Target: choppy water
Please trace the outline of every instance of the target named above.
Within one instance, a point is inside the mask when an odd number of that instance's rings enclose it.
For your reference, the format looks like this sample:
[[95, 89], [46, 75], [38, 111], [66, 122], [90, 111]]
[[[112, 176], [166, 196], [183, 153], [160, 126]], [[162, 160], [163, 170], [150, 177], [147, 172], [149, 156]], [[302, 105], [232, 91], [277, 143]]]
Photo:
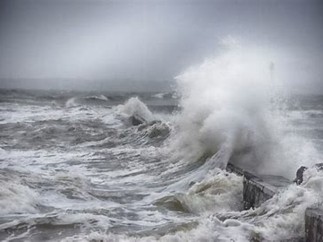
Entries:
[[[1, 90], [1, 110], [0, 217], [0, 240], [26, 241], [91, 240], [124, 241], [129, 240], [196, 241], [248, 241], [251, 237], [267, 239], [287, 238], [292, 234], [301, 235], [304, 221], [302, 219], [305, 207], [320, 201], [321, 179], [318, 175], [303, 186], [292, 185], [258, 209], [247, 211], [242, 211], [242, 178], [219, 169], [212, 159], [206, 159], [207, 155], [193, 162], [184, 159], [182, 153], [174, 154], [171, 145], [178, 131], [176, 118], [182, 114], [178, 107], [178, 100], [170, 95], [162, 97], [151, 94], [136, 94], [68, 93], [32, 91], [13, 91]], [[322, 147], [323, 98], [314, 96], [297, 100], [288, 112], [288, 117], [293, 124], [293, 131], [304, 135], [318, 147]], [[152, 118], [161, 121], [151, 125], [132, 126], [128, 121], [129, 109], [141, 113], [146, 110]], [[125, 104], [126, 100], [137, 95], [142, 101], [135, 99]], [[150, 107], [151, 114], [143, 103]]]
[[[256, 54], [255, 59], [241, 58], [240, 53], [230, 53], [189, 70], [178, 77], [178, 89], [176, 93], [90, 93], [42, 91], [0, 90], [0, 240], [7, 241], [263, 241], [275, 241], [304, 236], [304, 211], [309, 206], [322, 206], [323, 190], [323, 175], [314, 168], [305, 171], [303, 183], [299, 186], [291, 184], [258, 208], [245, 211], [242, 205], [242, 177], [225, 171], [226, 163], [232, 162], [260, 174], [282, 175], [292, 180], [299, 165], [312, 166], [323, 161], [323, 96], [303, 96], [293, 97], [283, 94], [262, 75], [262, 62]], [[139, 115], [148, 122], [138, 126], [131, 125], [129, 118], [133, 115]]]

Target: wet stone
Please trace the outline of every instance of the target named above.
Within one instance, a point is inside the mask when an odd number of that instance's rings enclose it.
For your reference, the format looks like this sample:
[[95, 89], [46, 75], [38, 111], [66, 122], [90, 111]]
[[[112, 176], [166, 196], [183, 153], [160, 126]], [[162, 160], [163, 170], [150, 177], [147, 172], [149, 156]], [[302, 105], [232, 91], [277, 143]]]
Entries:
[[284, 188], [292, 182], [285, 178], [280, 176], [266, 175], [256, 175], [247, 171], [246, 171], [241, 168], [229, 163], [227, 167], [227, 170], [235, 173], [239, 175], [244, 175], [243, 188], [243, 197], [244, 209], [248, 209], [257, 207], [267, 200], [273, 197], [277, 193], [279, 189]]
[[132, 115], [134, 116], [130, 116], [129, 120], [130, 122], [133, 126], [137, 126], [143, 124], [147, 122], [145, 119], [138, 115]]
[[323, 240], [323, 210], [316, 208], [307, 208], [305, 214], [305, 241], [308, 242], [322, 242]]

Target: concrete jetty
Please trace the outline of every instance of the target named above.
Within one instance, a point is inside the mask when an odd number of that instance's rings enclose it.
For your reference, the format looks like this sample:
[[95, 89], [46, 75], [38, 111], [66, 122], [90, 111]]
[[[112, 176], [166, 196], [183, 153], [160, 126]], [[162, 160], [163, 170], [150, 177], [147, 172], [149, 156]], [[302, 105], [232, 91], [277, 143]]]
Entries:
[[246, 171], [239, 167], [230, 163], [227, 166], [227, 170], [235, 173], [244, 177], [243, 184], [243, 197], [244, 209], [248, 209], [257, 207], [264, 202], [269, 199], [273, 197], [278, 191], [278, 190], [287, 186], [293, 182], [285, 178], [280, 176], [266, 175], [256, 175], [248, 171]]
[[305, 214], [305, 241], [308, 242], [322, 242], [323, 240], [323, 210], [322, 210], [318, 208], [307, 208]]
[[[244, 177], [243, 182], [243, 197], [244, 209], [248, 209], [257, 207], [267, 200], [271, 198], [281, 189], [291, 184], [293, 182], [281, 176], [263, 175], [256, 175], [250, 172], [246, 171], [239, 167], [230, 163], [227, 166], [227, 170], [231, 172], [235, 173]], [[294, 238], [286, 239], [279, 242], [299, 242], [303, 241], [308, 242], [323, 242], [323, 210], [319, 208], [307, 208], [305, 214], [305, 238]]]

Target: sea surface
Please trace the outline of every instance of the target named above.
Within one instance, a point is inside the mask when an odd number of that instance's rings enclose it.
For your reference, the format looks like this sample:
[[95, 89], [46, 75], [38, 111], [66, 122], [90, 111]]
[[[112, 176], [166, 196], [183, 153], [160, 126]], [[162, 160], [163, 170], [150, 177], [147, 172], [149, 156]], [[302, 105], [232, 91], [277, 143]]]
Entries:
[[[275, 142], [274, 138], [268, 143], [264, 143], [260, 133], [255, 135], [256, 129], [252, 129], [244, 121], [239, 132], [244, 144], [251, 140], [245, 147], [241, 147], [236, 139], [233, 143], [221, 137], [238, 128], [225, 118], [218, 109], [215, 123], [207, 121], [212, 115], [207, 116], [201, 108], [195, 109], [189, 97], [181, 97], [177, 92], [161, 93], [124, 93], [14, 90], [0, 90], [0, 241], [252, 241], [277, 241], [294, 237], [304, 236], [304, 211], [307, 206], [321, 206], [323, 191], [323, 176], [314, 169], [307, 169], [304, 182], [299, 186], [292, 184], [258, 208], [245, 211], [242, 205], [242, 177], [228, 172], [223, 169], [232, 156], [238, 154], [240, 165], [245, 165], [257, 173], [283, 175], [292, 180], [300, 164], [310, 166], [321, 161], [323, 142], [323, 96], [294, 96], [284, 102], [284, 107], [277, 111], [267, 110], [282, 118], [277, 123], [283, 123], [282, 128], [272, 132], [281, 135], [279, 146], [287, 149], [286, 157], [299, 157], [290, 164], [282, 165], [284, 160], [274, 163], [274, 158], [281, 158], [282, 151], [268, 157], [268, 150], [272, 150]], [[144, 124], [133, 126], [130, 118], [133, 114], [146, 120]], [[257, 163], [262, 164], [265, 169], [255, 167]], [[261, 160], [261, 155], [271, 158]], [[265, 125], [253, 123], [261, 126], [263, 131]]]

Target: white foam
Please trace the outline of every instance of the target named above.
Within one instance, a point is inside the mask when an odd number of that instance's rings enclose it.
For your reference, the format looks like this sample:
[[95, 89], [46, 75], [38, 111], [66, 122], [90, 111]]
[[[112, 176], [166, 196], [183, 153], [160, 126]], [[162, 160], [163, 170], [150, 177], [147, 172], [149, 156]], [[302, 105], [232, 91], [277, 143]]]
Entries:
[[103, 101], [108, 101], [109, 99], [107, 97], [102, 94], [101, 95], [95, 96], [87, 96], [86, 99], [95, 99]]
[[[93, 239], [108, 241], [163, 241], [167, 242], [174, 241], [235, 241], [246, 242], [252, 239], [257, 239], [263, 241], [276, 241], [304, 236], [304, 215], [306, 207], [322, 204], [322, 190], [323, 174], [313, 170], [306, 171], [308, 177], [302, 186], [291, 185], [264, 203], [258, 208], [245, 211], [232, 211], [233, 202], [232, 195], [236, 196], [238, 193], [227, 192], [227, 188], [232, 189], [233, 184], [239, 181], [234, 176], [227, 178], [224, 173], [209, 179], [203, 184], [202, 183], [194, 185], [190, 191], [188, 197], [184, 198], [183, 202], [189, 202], [185, 204], [191, 208], [200, 208], [199, 205], [205, 205], [209, 196], [214, 196], [222, 203], [219, 208], [225, 208], [221, 211], [217, 211], [217, 207], [199, 215], [192, 220], [188, 218], [186, 222], [193, 221], [199, 223], [190, 229], [181, 230], [161, 236], [147, 236], [141, 237], [112, 234], [108, 234], [101, 232], [94, 232], [87, 234], [80, 234], [73, 237], [67, 238], [63, 241], [73, 241], [73, 239], [80, 241], [87, 241]], [[224, 192], [219, 190], [224, 187]], [[203, 212], [201, 209], [196, 212]], [[207, 189], [204, 189], [206, 185]]]
[[68, 99], [65, 104], [65, 107], [68, 108], [76, 107], [80, 105], [78, 102], [76, 97], [74, 97], [69, 99]]
[[149, 122], [154, 120], [154, 116], [153, 115], [146, 105], [137, 97], [133, 97], [126, 101], [127, 102], [123, 105], [119, 105], [118, 108], [118, 110], [122, 113], [129, 116], [137, 115], [143, 118], [147, 121]]
[[[294, 171], [300, 164], [311, 165], [314, 160], [305, 157], [318, 157], [315, 150], [308, 140], [306, 141], [300, 137], [289, 136], [283, 131], [290, 126], [285, 116], [284, 99], [280, 94], [281, 85], [271, 80], [270, 75], [270, 64], [276, 56], [266, 49], [252, 48], [246, 49], [240, 47], [231, 49], [215, 58], [207, 60], [200, 65], [191, 68], [177, 77], [180, 91], [182, 95], [181, 105], [183, 110], [178, 121], [179, 133], [173, 145], [175, 153], [179, 150], [192, 160], [196, 160], [204, 154], [212, 155], [219, 151], [223, 146], [227, 147], [227, 151], [233, 153], [251, 151], [252, 159], [250, 166], [257, 167], [260, 172], [269, 171], [277, 175], [294, 176]], [[225, 167], [225, 159], [222, 163]]]
[[164, 97], [166, 93], [158, 93], [153, 95], [152, 96], [152, 97], [160, 99], [164, 98]]
[[39, 199], [39, 194], [27, 186], [20, 184], [16, 181], [9, 181], [0, 179], [0, 184], [0, 215], [5, 215], [19, 213], [33, 213], [37, 212], [36, 206]]

